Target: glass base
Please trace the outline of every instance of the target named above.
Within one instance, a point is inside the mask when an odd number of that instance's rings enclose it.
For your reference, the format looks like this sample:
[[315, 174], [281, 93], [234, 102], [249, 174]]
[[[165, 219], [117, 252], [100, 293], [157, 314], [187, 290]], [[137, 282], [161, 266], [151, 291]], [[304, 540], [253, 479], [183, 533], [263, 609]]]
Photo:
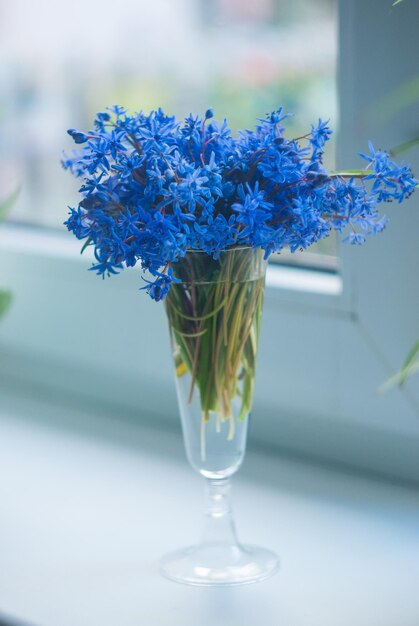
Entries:
[[279, 559], [274, 553], [266, 549], [253, 546], [244, 546], [237, 544], [230, 545], [222, 544], [208, 544], [195, 546], [173, 552], [165, 556], [161, 561], [161, 571], [164, 576], [174, 581], [185, 584], [207, 586], [219, 586], [248, 584], [261, 581], [276, 573], [279, 567]]

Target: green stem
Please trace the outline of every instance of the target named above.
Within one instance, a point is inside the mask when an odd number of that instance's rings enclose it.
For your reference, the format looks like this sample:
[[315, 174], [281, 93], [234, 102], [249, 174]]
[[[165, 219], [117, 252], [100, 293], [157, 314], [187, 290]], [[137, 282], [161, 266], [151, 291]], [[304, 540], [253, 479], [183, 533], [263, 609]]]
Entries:
[[[222, 421], [229, 419], [228, 439], [234, 438], [235, 419], [243, 420], [252, 407], [256, 355], [262, 308], [264, 283], [262, 251], [236, 248], [217, 261], [202, 253], [186, 255], [184, 262], [173, 268], [182, 282], [173, 284], [166, 300], [166, 309], [172, 332], [174, 346], [177, 350], [177, 371], [180, 377], [186, 370], [191, 377], [188, 401], [192, 402], [195, 387], [199, 393], [203, 422], [207, 424], [214, 414], [215, 427], [219, 432]], [[240, 409], [235, 413], [233, 399], [240, 397]], [[254, 270], [254, 255], [260, 251], [259, 263]]]

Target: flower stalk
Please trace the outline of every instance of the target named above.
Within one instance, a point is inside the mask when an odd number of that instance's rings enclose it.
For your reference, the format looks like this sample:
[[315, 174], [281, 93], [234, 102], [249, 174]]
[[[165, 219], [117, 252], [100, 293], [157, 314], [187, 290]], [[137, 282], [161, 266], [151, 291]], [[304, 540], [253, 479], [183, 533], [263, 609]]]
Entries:
[[165, 305], [171, 331], [175, 357], [176, 376], [180, 377], [189, 372], [191, 382], [187, 402], [192, 403], [194, 391], [198, 392], [204, 426], [213, 416], [215, 429], [220, 432], [223, 422], [229, 421], [228, 440], [234, 437], [235, 419], [244, 420], [252, 408], [256, 358], [263, 303], [265, 264], [262, 251], [249, 248], [238, 248], [222, 253], [217, 261], [207, 255], [192, 251], [187, 253], [184, 260], [176, 264], [174, 274], [175, 280], [166, 298]]

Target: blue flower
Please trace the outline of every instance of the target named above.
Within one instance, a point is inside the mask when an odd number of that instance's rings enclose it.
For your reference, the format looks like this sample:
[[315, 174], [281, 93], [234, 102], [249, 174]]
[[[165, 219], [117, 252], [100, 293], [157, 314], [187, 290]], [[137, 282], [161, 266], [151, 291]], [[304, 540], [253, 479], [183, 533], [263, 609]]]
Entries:
[[361, 245], [366, 242], [365, 241], [365, 236], [361, 233], [351, 233], [342, 241], [356, 245]]
[[73, 139], [77, 144], [81, 144], [86, 142], [88, 138], [86, 134], [81, 132], [74, 129], [68, 129], [67, 132]]
[[172, 282], [180, 282], [179, 279], [174, 278], [172, 274], [173, 272], [172, 268], [169, 268], [166, 273], [162, 273], [156, 272], [157, 277], [155, 281], [151, 281], [143, 279], [148, 284], [140, 289], [142, 290], [146, 290], [151, 297], [156, 301], [159, 301], [165, 298], [171, 286]]
[[313, 153], [316, 154], [322, 153], [325, 143], [331, 138], [332, 132], [328, 125], [328, 121], [324, 122], [319, 118], [317, 126], [311, 125], [311, 133], [310, 142], [313, 148]]
[[69, 207], [70, 216], [64, 223], [67, 227], [69, 231], [73, 232], [75, 236], [79, 239], [83, 239], [89, 236], [90, 231], [90, 227], [85, 218], [88, 217], [85, 211], [84, 211], [79, 207], [76, 209]]
[[367, 236], [382, 232], [388, 220], [379, 213], [379, 204], [390, 201], [402, 202], [412, 194], [417, 184], [408, 165], [394, 163], [387, 153], [369, 145], [369, 153], [360, 155], [368, 162], [362, 177], [328, 172], [322, 163], [324, 148], [332, 133], [327, 122], [319, 120], [304, 137], [287, 139], [282, 122], [289, 116], [279, 108], [258, 121], [254, 130], [240, 131], [234, 138], [226, 120], [219, 124], [213, 119], [213, 109], [207, 109], [203, 118], [191, 114], [181, 124], [161, 109], [129, 115], [123, 107], [116, 105], [96, 115], [93, 130], [86, 133], [73, 129], [68, 131], [80, 149], [63, 158], [63, 167], [82, 180], [79, 206], [71, 209], [65, 225], [79, 239], [94, 247], [95, 263], [91, 269], [103, 276], [117, 273], [123, 268], [138, 265], [150, 275], [144, 288], [154, 300], [165, 298], [173, 280], [172, 265], [184, 257], [188, 249], [199, 249], [216, 259], [222, 250], [237, 245], [264, 248], [266, 258], [272, 253], [287, 248], [293, 252], [306, 248], [328, 235], [332, 229], [342, 233], [346, 242], [361, 245]]

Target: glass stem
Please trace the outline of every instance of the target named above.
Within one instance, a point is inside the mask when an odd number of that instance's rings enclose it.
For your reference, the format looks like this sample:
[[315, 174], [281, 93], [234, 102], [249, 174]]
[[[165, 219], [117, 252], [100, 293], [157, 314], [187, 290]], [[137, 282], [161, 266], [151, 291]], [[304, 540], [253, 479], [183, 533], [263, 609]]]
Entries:
[[206, 479], [207, 487], [207, 508], [203, 538], [203, 544], [215, 544], [234, 545], [238, 543], [233, 518], [230, 498], [231, 482], [229, 478], [223, 479]]

